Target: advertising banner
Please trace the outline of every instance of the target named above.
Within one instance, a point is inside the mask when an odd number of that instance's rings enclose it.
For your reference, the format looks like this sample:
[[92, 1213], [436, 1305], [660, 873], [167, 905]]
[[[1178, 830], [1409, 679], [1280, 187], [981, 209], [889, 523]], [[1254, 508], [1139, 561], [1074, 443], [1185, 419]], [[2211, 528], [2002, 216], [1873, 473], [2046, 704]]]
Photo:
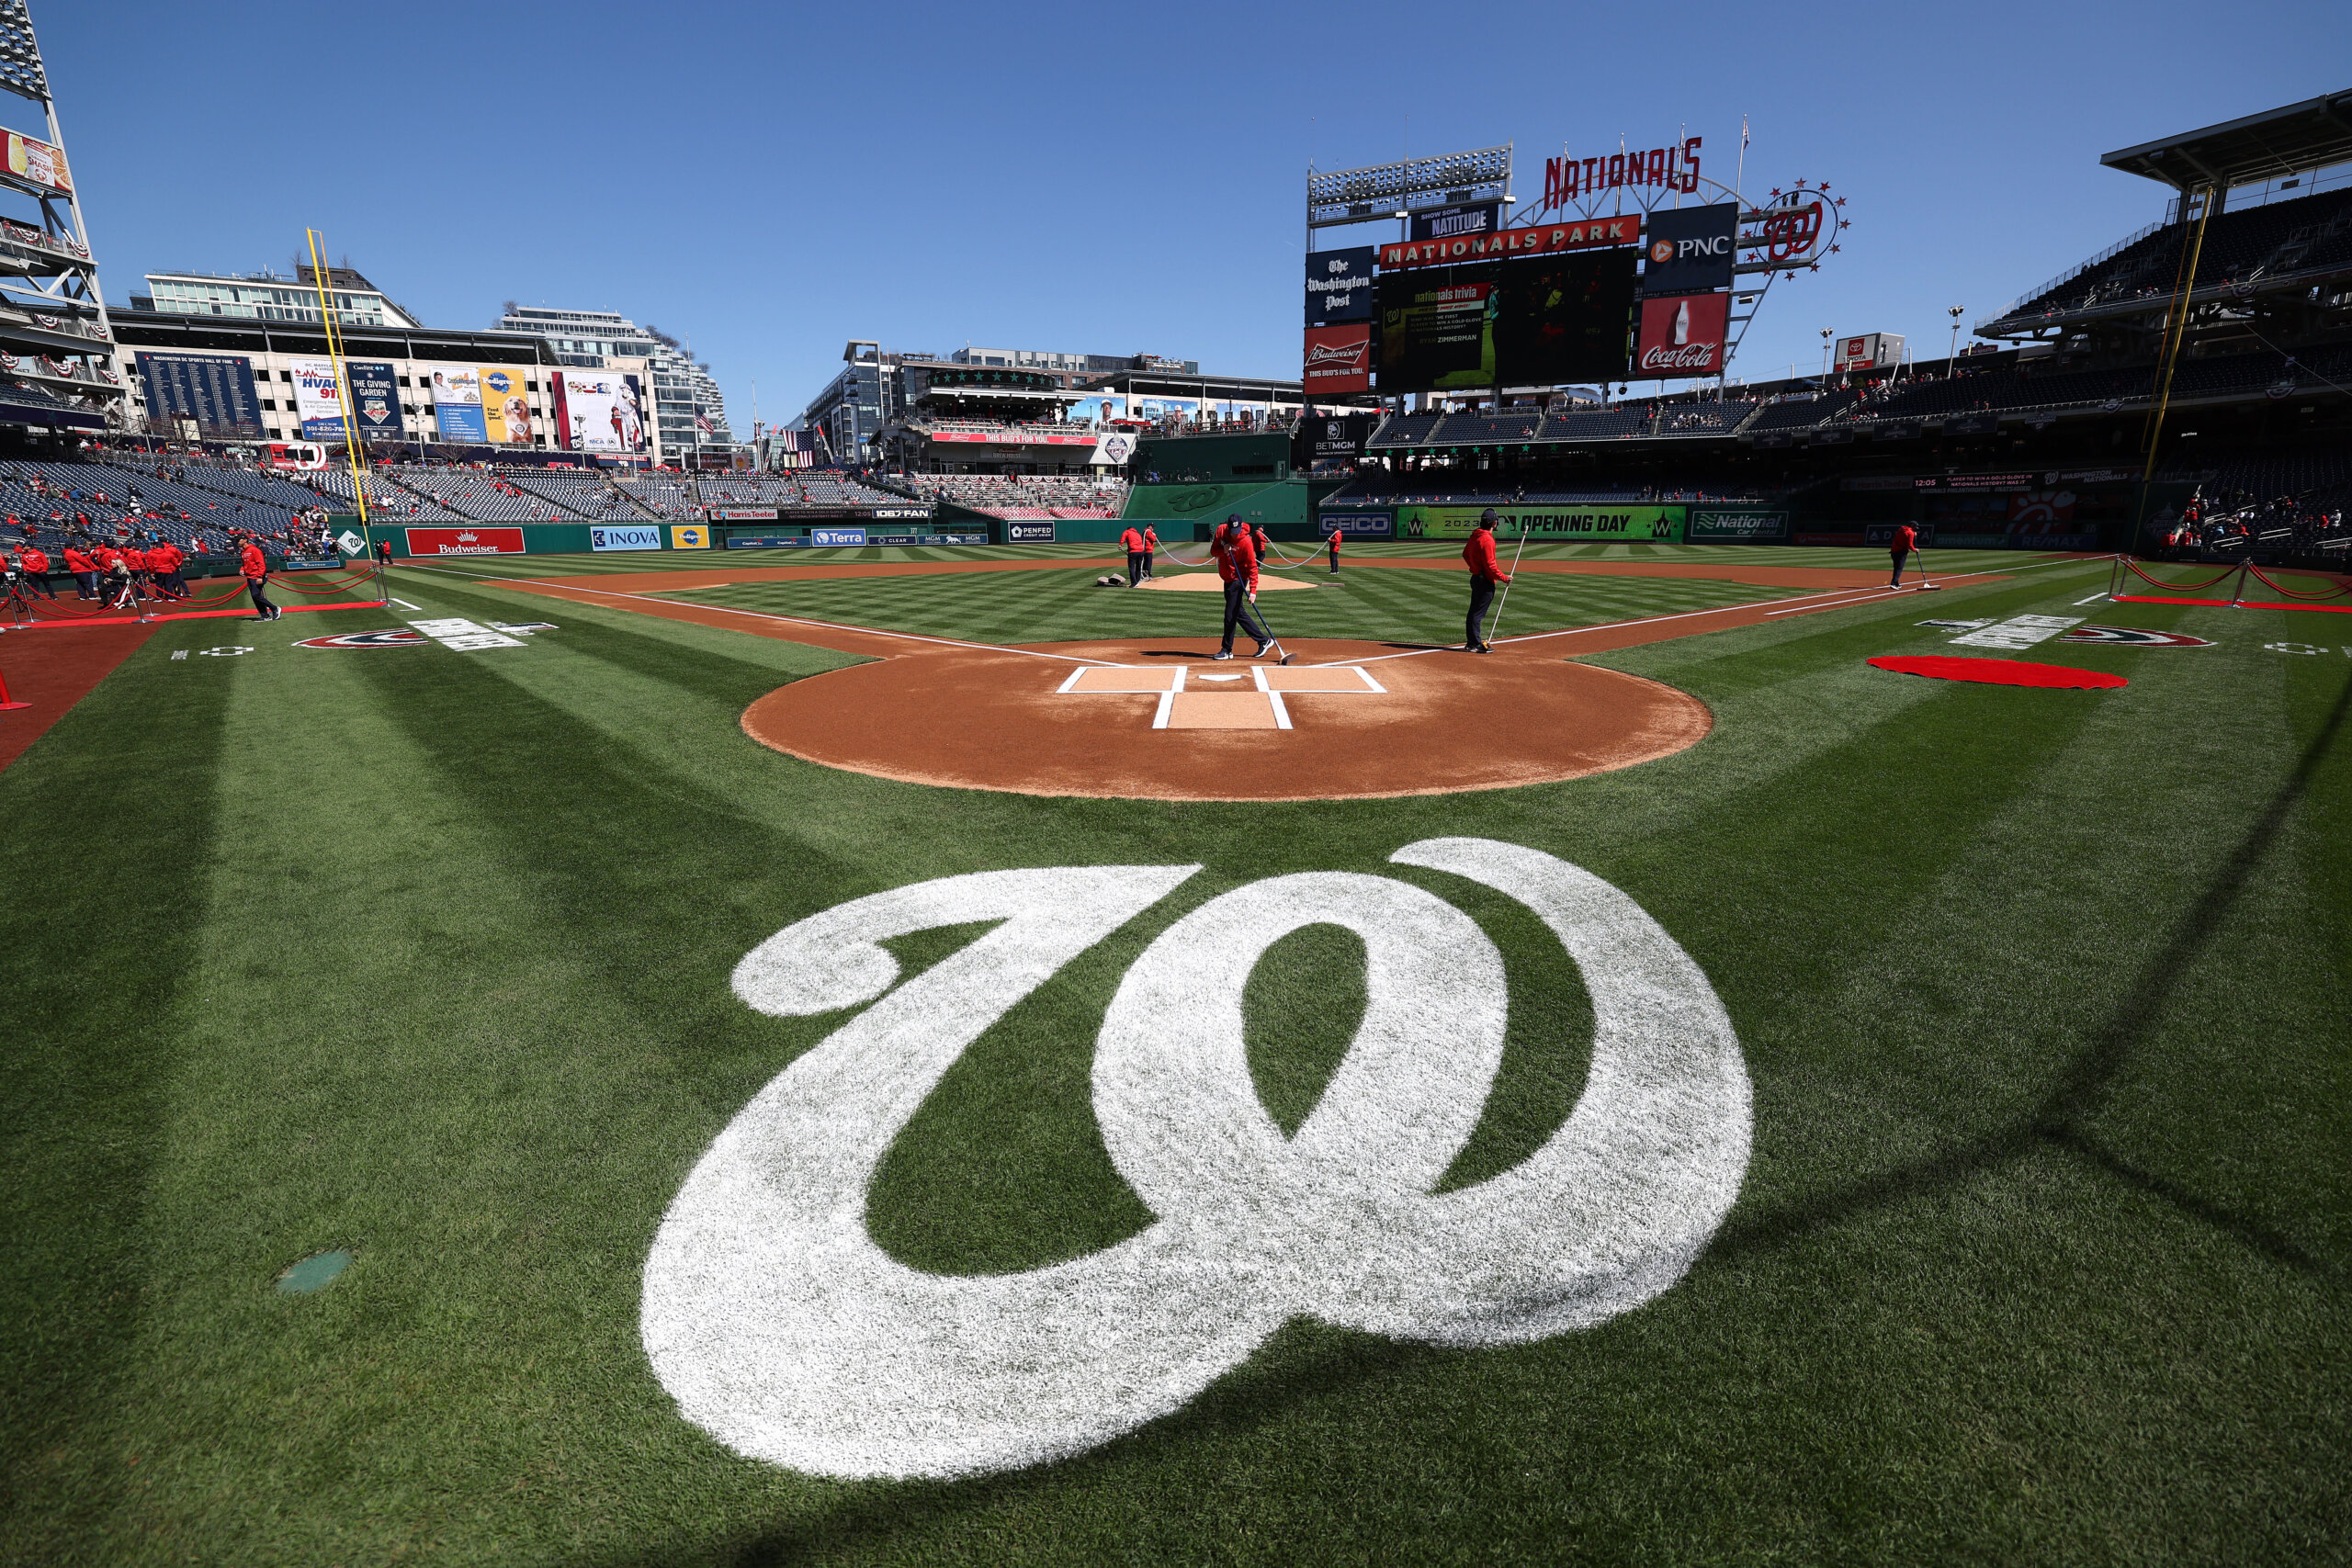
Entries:
[[1643, 299], [1634, 374], [1637, 377], [1665, 378], [1715, 375], [1724, 366], [1731, 296], [1727, 292]]
[[808, 536], [811, 547], [864, 547], [867, 541], [867, 531], [862, 527], [818, 527], [811, 529]]
[[412, 557], [454, 556], [526, 553], [525, 535], [520, 527], [411, 527], [405, 529], [408, 544], [406, 554]]
[[207, 429], [231, 430], [254, 438], [262, 435], [260, 409], [252, 365], [243, 357], [139, 352], [135, 356], [150, 412], [193, 420]]
[[482, 367], [478, 370], [483, 418], [490, 444], [532, 445], [536, 430], [526, 394], [526, 373], [521, 367]]
[[1683, 540], [1688, 543], [1777, 543], [1788, 539], [1790, 514], [1784, 510], [1690, 506]]
[[670, 530], [670, 541], [672, 549], [707, 549], [710, 546], [710, 536], [707, 528], [698, 525], [673, 525]]
[[1892, 367], [1899, 362], [1905, 340], [1903, 334], [1872, 333], [1838, 339], [1833, 367], [1836, 372]]
[[344, 407], [332, 360], [296, 359], [288, 361], [295, 390], [295, 401], [302, 437], [307, 440], [343, 440], [345, 434]]
[[591, 525], [589, 531], [592, 552], [658, 550], [662, 547], [660, 526], [652, 525]]
[[51, 189], [70, 194], [73, 187], [62, 150], [46, 143], [9, 130], [6, 134], [6, 153], [9, 171], [18, 177]]
[[734, 507], [714, 506], [706, 509], [707, 514], [713, 521], [741, 521], [773, 522], [778, 519], [778, 510], [775, 506], [757, 507]]
[[1367, 321], [1350, 324], [1306, 328], [1305, 334], [1303, 385], [1306, 398], [1369, 391], [1372, 384], [1373, 355], [1373, 324]]
[[433, 402], [441, 440], [459, 444], [487, 444], [489, 437], [483, 415], [480, 373], [469, 367], [436, 366], [432, 374]]
[[1306, 325], [1311, 327], [1371, 320], [1374, 308], [1374, 278], [1376, 246], [1364, 246], [1308, 253], [1306, 259]]
[[1063, 447], [1095, 445], [1096, 437], [1091, 432], [1049, 433], [1033, 429], [1024, 431], [975, 432], [934, 431], [926, 437], [933, 442]]
[[1499, 230], [1494, 233], [1421, 242], [1391, 243], [1379, 247], [1379, 267], [1388, 270], [1635, 244], [1640, 238], [1642, 221], [1638, 214]]
[[1645, 237], [1642, 289], [1645, 296], [1697, 293], [1731, 287], [1736, 255], [1737, 202], [1727, 202], [1701, 207], [1655, 209], [1648, 215]]
[[1493, 234], [1499, 227], [1500, 206], [1499, 202], [1467, 206], [1454, 206], [1412, 211], [1409, 219], [1408, 239], [1413, 242], [1446, 240], [1463, 236]]
[[1362, 458], [1367, 443], [1381, 417], [1375, 414], [1307, 415], [1299, 420], [1294, 435], [1292, 461], [1294, 469], [1310, 472], [1345, 469]]
[[1318, 514], [1317, 526], [1325, 537], [1335, 529], [1347, 537], [1390, 537], [1394, 532], [1395, 514], [1388, 511], [1328, 511]]
[[[1679, 505], [1615, 505], [1597, 507], [1563, 507], [1512, 505], [1493, 508], [1501, 519], [1496, 530], [1498, 538], [1515, 539], [1522, 535], [1538, 539], [1610, 540], [1651, 543], [1680, 542], [1687, 506]], [[1476, 506], [1403, 505], [1396, 510], [1396, 535], [1400, 538], [1467, 539], [1484, 509]]]
[[1112, 430], [1099, 434], [1090, 465], [1123, 468], [1136, 454], [1140, 442], [1133, 432]]
[[1050, 543], [1055, 541], [1055, 525], [1050, 522], [1012, 522], [1007, 524], [1006, 536], [1009, 543]]
[[406, 437], [393, 367], [388, 363], [345, 361], [345, 368], [350, 386], [349, 402], [356, 414], [358, 434], [362, 440], [397, 442]]
[[638, 455], [645, 450], [646, 426], [642, 391], [637, 377], [616, 372], [566, 368], [551, 375], [557, 445], [570, 450]]

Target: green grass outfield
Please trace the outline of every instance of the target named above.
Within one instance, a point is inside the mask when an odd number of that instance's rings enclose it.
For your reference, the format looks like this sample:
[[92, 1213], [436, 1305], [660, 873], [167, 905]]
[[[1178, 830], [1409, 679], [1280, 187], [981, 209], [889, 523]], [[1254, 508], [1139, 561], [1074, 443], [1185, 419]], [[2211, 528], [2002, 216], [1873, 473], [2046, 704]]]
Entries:
[[[166, 626], [0, 777], [9, 996], [0, 1214], [0, 1561], [33, 1563], [685, 1563], [968, 1562], [2261, 1562], [2342, 1561], [2352, 1508], [2352, 616], [2079, 603], [2106, 584], [2100, 560], [1600, 656], [1703, 698], [1717, 727], [1678, 756], [1568, 784], [1451, 797], [1250, 806], [1039, 799], [904, 785], [803, 764], [754, 745], [737, 719], [761, 693], [849, 662], [836, 654], [404, 569], [391, 590], [420, 609]], [[879, 1166], [866, 1206], [875, 1242], [912, 1269], [956, 1275], [1026, 1269], [1113, 1246], [1152, 1218], [1109, 1162], [1089, 1092], [1095, 1032], [1127, 965], [1180, 916], [1231, 888], [1284, 872], [1355, 871], [1427, 887], [1476, 920], [1504, 956], [1510, 1019], [1496, 1087], [1447, 1186], [1508, 1170], [1556, 1130], [1581, 1091], [1592, 1022], [1579, 974], [1524, 908], [1466, 882], [1389, 863], [1400, 845], [1450, 832], [1492, 837], [1581, 864], [1638, 901], [1705, 972], [1736, 1032], [1754, 1093], [1753, 1154], [1730, 1214], [1680, 1282], [1605, 1324], [1522, 1346], [1448, 1350], [1296, 1319], [1180, 1411], [1074, 1459], [965, 1482], [833, 1482], [742, 1459], [681, 1418], [638, 1338], [647, 1249], [688, 1169], [763, 1084], [852, 1015], [771, 1019], [735, 999], [729, 975], [755, 943], [843, 900], [952, 874], [1100, 863], [1204, 867], [1017, 1005], [951, 1068]], [[1247, 991], [1249, 1070], [1270, 1112], [1295, 1128], [1345, 1047], [1366, 991], [1356, 939], [1316, 925], [1274, 945]], [[2213, 648], [2044, 646], [2029, 655], [2130, 676], [2107, 694], [1943, 684], [1866, 668], [1869, 655], [1948, 650], [1924, 619], [2028, 613], [2193, 633]], [[415, 615], [558, 623], [517, 649], [300, 650], [296, 640]], [[1026, 637], [1040, 573], [920, 581], [963, 636]], [[279, 1271], [329, 1247], [356, 1261], [317, 1294], [279, 1293]], [[973, 935], [969, 928], [894, 943], [911, 975]], [[249, 656], [170, 658], [232, 641]]]

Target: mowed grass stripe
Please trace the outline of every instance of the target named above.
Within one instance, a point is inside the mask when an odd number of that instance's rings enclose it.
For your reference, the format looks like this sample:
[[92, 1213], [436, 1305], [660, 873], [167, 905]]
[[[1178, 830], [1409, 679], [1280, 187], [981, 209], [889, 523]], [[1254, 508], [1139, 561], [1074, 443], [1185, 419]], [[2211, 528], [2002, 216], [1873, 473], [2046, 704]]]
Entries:
[[[673, 595], [680, 600], [920, 634], [1008, 643], [1151, 637], [1215, 637], [1222, 630], [1220, 594], [1101, 588], [1082, 570], [1070, 572], [997, 573], [894, 579], [849, 579], [730, 584]], [[1468, 595], [1464, 577], [1454, 573], [1367, 570], [1303, 592], [1263, 593], [1260, 604], [1276, 632], [1285, 637], [1459, 641]], [[1510, 635], [1724, 607], [1787, 595], [1788, 591], [1704, 580], [1530, 576], [1512, 585], [1506, 630]]]

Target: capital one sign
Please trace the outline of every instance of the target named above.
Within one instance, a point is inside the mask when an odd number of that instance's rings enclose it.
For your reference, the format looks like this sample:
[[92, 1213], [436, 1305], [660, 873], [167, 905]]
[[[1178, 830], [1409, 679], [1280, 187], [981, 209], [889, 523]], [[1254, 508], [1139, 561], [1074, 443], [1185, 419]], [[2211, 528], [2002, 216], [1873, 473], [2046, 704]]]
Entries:
[[[1297, 1315], [1425, 1344], [1519, 1346], [1593, 1325], [1648, 1302], [1679, 1281], [1734, 1202], [1750, 1155], [1750, 1091], [1736, 1036], [1702, 972], [1657, 922], [1613, 886], [1551, 855], [1492, 840], [1455, 837], [1408, 844], [1391, 861], [1498, 891], [1532, 910], [1579, 965], [1592, 1006], [1595, 1038], [1583, 1097], [1553, 1138], [1512, 1169], [1469, 1188], [1435, 1191], [1480, 1120], [1504, 1050], [1506, 978], [1500, 952], [1457, 907], [1413, 882], [1347, 872], [1280, 875], [1225, 892], [1171, 923], [1135, 961], [1107, 1008], [1091, 1062], [1091, 1104], [1111, 1161], [1156, 1218], [1140, 1233], [1102, 1251], [1021, 1273], [947, 1277], [906, 1267], [873, 1243], [865, 1217], [876, 1167], [953, 1063], [993, 1023], [1063, 966], [1182, 886], [1200, 866], [1069, 867], [965, 874], [862, 897], [786, 927], [742, 959], [731, 983], [745, 1006], [775, 1018], [865, 1009], [768, 1082], [707, 1149], [666, 1213], [646, 1263], [639, 1331], [651, 1366], [687, 1419], [744, 1455], [828, 1476], [956, 1476], [1012, 1469], [1080, 1453], [1183, 1406]], [[1364, 1014], [1350, 1048], [1296, 1134], [1286, 1136], [1257, 1099], [1245, 1047], [1241, 993], [1256, 959], [1293, 930], [1332, 923], [1357, 933], [1366, 953]], [[983, 920], [989, 931], [904, 984], [886, 941]]]

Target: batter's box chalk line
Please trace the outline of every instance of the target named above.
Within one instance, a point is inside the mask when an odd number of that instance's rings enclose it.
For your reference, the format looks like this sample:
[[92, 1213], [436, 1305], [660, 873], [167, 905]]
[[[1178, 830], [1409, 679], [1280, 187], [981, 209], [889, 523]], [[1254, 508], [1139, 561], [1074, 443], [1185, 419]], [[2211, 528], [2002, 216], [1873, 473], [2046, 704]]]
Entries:
[[1154, 667], [1100, 665], [1079, 668], [1056, 687], [1055, 694], [1155, 694], [1158, 698], [1152, 729], [1292, 729], [1294, 726], [1284, 694], [1388, 694], [1366, 669], [1353, 665], [1267, 667], [1252, 664], [1245, 670], [1210, 670], [1195, 673], [1193, 666]]

